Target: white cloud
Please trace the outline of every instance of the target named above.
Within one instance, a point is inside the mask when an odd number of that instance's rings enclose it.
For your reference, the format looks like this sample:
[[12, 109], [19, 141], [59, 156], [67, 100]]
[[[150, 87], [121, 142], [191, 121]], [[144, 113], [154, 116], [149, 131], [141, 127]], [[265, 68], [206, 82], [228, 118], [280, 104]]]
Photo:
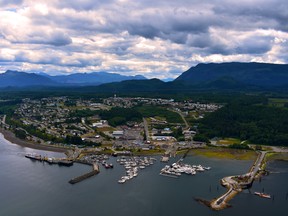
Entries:
[[200, 62], [255, 61], [278, 63], [288, 63], [288, 28], [287, 21], [288, 17], [286, 0], [258, 0], [254, 1], [206, 0], [181, 0], [177, 1], [151, 0], [140, 1], [124, 0], [85, 0], [81, 1], [73, 0], [66, 1], [54, 0], [38, 0], [36, 4], [34, 0], [13, 0], [9, 1], [0, 1], [0, 62], [1, 70], [9, 69], [28, 70], [34, 71], [39, 70], [51, 73], [64, 73], [98, 71], [108, 71], [131, 75], [140, 73], [149, 77], [174, 77], [190, 67]]

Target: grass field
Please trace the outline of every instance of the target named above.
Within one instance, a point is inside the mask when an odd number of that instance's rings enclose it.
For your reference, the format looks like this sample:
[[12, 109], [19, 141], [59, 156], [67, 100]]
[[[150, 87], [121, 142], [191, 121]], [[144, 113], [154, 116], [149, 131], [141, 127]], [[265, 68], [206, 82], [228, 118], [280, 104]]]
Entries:
[[269, 98], [268, 101], [269, 106], [284, 107], [284, 105], [288, 103], [288, 99], [284, 98]]
[[234, 138], [227, 138], [217, 141], [217, 144], [228, 145], [235, 144], [239, 144], [242, 142], [238, 139]]
[[268, 161], [277, 160], [283, 160], [288, 161], [288, 153], [268, 153], [266, 156], [266, 158]]
[[211, 158], [227, 159], [244, 160], [252, 160], [256, 159], [257, 155], [257, 153], [253, 151], [246, 150], [242, 150], [223, 148], [207, 148], [205, 149], [196, 149], [191, 151], [191, 153], [195, 155], [199, 155]]

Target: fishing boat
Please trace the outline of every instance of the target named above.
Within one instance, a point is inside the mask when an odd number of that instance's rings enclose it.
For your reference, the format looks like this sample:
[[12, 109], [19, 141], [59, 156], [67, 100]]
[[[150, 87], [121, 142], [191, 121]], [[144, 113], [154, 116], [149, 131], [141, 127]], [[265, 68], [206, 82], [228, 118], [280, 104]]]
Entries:
[[266, 198], [270, 199], [271, 197], [271, 195], [264, 193], [258, 192], [254, 192], [254, 194], [259, 196], [263, 198]]

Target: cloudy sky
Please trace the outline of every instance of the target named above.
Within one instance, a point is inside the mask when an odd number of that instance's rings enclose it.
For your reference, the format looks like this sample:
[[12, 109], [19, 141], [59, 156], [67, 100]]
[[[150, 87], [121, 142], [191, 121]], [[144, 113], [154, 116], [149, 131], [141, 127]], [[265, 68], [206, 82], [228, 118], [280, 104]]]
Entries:
[[168, 78], [174, 78], [184, 71], [201, 62], [224, 62], [235, 61], [248, 62], [253, 61], [275, 63], [288, 63], [288, 4], [286, 0], [127, 0], [0, 0], [0, 72], [8, 69], [37, 72], [41, 71], [53, 75], [80, 72], [105, 71], [129, 75], [141, 74], [147, 77]]

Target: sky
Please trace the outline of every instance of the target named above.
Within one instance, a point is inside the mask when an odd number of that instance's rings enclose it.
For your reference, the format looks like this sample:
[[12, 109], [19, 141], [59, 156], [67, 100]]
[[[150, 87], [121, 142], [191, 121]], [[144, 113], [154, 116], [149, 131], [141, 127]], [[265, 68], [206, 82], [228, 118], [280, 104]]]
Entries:
[[217, 62], [217, 63], [234, 61], [245, 62], [288, 63], [288, 4], [286, 0], [126, 0], [0, 0], [0, 71], [13, 70], [35, 72], [44, 72], [51, 75], [103, 71], [128, 75], [140, 74], [150, 78], [175, 78], [192, 66], [202, 63]]

